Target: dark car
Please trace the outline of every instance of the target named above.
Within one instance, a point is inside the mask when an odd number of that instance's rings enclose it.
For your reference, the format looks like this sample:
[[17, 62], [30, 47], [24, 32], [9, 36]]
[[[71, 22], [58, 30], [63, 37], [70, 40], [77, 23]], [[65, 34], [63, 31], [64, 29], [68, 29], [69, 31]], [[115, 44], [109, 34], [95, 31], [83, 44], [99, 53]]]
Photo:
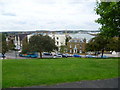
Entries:
[[50, 53], [43, 53], [43, 55], [52, 56], [52, 54]]
[[0, 58], [5, 58], [7, 56], [0, 54]]

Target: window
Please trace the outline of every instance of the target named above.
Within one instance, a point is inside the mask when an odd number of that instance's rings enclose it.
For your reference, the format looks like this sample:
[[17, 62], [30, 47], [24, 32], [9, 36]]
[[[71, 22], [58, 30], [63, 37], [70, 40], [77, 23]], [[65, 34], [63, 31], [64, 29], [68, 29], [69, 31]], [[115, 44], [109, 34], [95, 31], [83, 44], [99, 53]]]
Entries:
[[82, 45], [80, 45], [80, 48], [82, 48]]
[[72, 45], [70, 45], [70, 48], [72, 48]]
[[79, 53], [82, 53], [82, 50], [80, 50]]
[[80, 42], [81, 43], [82, 43], [81, 39]]
[[57, 41], [59, 38], [60, 37], [57, 37]]
[[57, 42], [57, 45], [59, 45], [59, 42]]
[[76, 44], [75, 47], [76, 48], [77, 48]]
[[77, 42], [77, 40], [74, 41]]

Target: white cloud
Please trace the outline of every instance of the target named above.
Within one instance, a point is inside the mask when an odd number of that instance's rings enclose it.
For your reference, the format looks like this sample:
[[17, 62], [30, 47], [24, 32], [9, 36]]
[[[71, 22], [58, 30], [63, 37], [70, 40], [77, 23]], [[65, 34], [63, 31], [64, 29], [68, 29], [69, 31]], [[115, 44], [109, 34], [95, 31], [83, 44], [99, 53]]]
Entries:
[[84, 29], [97, 30], [99, 27], [99, 25], [94, 22], [99, 16], [95, 15], [94, 6], [95, 8], [95, 0], [88, 0], [85, 2], [86, 1], [76, 0], [1, 0], [0, 3], [0, 30], [27, 30], [46, 29], [50, 30], [65, 29]]

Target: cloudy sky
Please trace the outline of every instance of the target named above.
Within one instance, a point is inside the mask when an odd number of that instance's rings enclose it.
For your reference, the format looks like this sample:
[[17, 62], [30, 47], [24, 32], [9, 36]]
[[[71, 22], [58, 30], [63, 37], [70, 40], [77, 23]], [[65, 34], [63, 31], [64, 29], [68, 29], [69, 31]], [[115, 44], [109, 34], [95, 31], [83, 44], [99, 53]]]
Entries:
[[0, 31], [8, 31], [30, 30], [59, 30], [63, 29], [64, 30], [68, 29], [75, 30], [81, 29], [82, 30], [99, 30], [97, 29], [101, 26], [94, 22], [99, 16], [95, 14], [94, 7], [95, 9], [96, 4], [96, 0], [57, 0], [0, 0]]

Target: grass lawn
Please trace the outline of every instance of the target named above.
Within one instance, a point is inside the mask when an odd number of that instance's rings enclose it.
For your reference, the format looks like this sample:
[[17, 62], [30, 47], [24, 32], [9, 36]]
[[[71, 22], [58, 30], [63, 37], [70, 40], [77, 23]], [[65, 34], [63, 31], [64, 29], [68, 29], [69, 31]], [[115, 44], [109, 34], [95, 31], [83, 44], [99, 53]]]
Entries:
[[2, 71], [3, 79], [2, 77], [3, 81], [2, 84], [3, 88], [18, 87], [30, 86], [39, 85], [49, 85], [58, 83], [71, 82], [85, 80], [91, 80], [102, 79], [113, 78], [118, 77], [118, 59], [110, 58], [112, 59], [98, 59], [80, 58], [61, 58], [57, 59], [36, 59], [16, 60], [2, 60], [2, 67], [3, 73]]
[[0, 60], [0, 88], [2, 88], [2, 60]]

